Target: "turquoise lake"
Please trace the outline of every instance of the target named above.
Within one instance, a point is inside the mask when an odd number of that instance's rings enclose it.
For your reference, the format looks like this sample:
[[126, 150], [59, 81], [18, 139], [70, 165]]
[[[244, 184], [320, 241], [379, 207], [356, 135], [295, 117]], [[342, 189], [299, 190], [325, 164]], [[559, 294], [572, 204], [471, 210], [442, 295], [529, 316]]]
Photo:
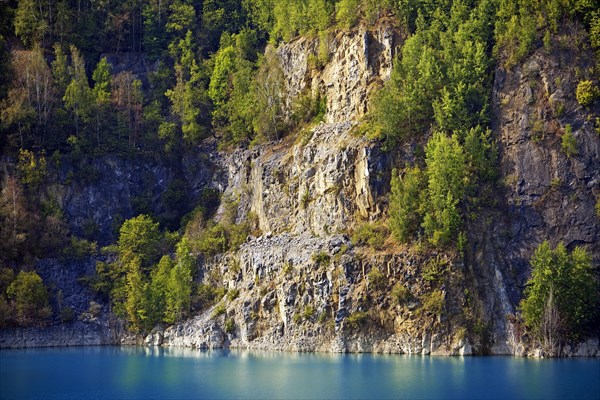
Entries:
[[74, 348], [0, 350], [0, 399], [127, 399], [166, 398], [170, 399], [221, 398], [271, 399], [358, 398], [407, 398], [482, 399], [487, 398], [600, 399], [600, 360], [582, 359], [528, 359], [508, 357], [442, 357], [387, 355], [302, 354], [271, 352], [229, 351], [207, 351], [135, 347], [84, 347]]

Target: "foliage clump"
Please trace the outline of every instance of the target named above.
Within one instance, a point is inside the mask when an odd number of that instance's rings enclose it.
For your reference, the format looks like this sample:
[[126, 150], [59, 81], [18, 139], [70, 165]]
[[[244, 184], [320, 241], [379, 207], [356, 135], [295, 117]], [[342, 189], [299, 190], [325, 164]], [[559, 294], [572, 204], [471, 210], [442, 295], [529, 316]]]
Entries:
[[356, 227], [351, 237], [352, 243], [356, 245], [366, 245], [375, 249], [380, 250], [384, 247], [385, 240], [389, 234], [386, 226], [380, 223], [372, 222], [368, 223], [363, 223]]
[[524, 292], [524, 297], [520, 304], [521, 313], [526, 326], [534, 337], [550, 354], [554, 354], [558, 347], [568, 340], [578, 339], [597, 325], [599, 293], [599, 287], [598, 280], [593, 267], [591, 254], [581, 247], [576, 247], [570, 253], [561, 242], [553, 250], [548, 242], [544, 241], [535, 251], [530, 261], [532, 270]]
[[415, 166], [406, 168], [403, 175], [399, 175], [397, 171], [393, 171], [391, 184], [390, 207], [390, 227], [395, 237], [401, 241], [407, 241], [422, 234], [435, 246], [444, 246], [450, 243], [458, 243], [465, 216], [462, 210], [476, 199], [477, 194], [495, 180], [495, 164], [497, 155], [495, 146], [490, 137], [490, 131], [476, 127], [463, 134], [459, 132], [449, 136], [440, 132], [434, 132], [425, 149], [425, 169]]
[[596, 85], [590, 80], [583, 80], [578, 83], [576, 90], [576, 98], [579, 104], [585, 107], [591, 105], [600, 95], [600, 91]]
[[[52, 310], [49, 304], [49, 295], [48, 290], [41, 278], [36, 272], [20, 271], [6, 289], [6, 295], [8, 302], [7, 313], [4, 317], [5, 322], [12, 319], [20, 326], [43, 325], [52, 315]], [[14, 310], [13, 316], [8, 314], [8, 310]]]

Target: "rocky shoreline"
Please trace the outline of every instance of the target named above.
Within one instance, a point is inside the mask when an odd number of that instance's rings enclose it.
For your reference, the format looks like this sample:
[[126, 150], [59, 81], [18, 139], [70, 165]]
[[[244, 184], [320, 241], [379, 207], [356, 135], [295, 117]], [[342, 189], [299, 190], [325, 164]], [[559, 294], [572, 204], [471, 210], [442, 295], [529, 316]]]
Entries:
[[[0, 330], [0, 350], [17, 349], [86, 346], [110, 346], [129, 345], [182, 348], [189, 348], [202, 350], [230, 349], [299, 352], [401, 354], [443, 356], [475, 356], [469, 343], [465, 342], [459, 347], [448, 350], [439, 346], [432, 337], [414, 338], [393, 336], [384, 340], [357, 335], [347, 337], [337, 334], [309, 335], [287, 343], [273, 338], [264, 338], [251, 342], [245, 342], [236, 336], [225, 333], [215, 324], [206, 323], [208, 319], [200, 316], [185, 323], [167, 328], [157, 327], [146, 337], [130, 334], [122, 330], [97, 321], [93, 322], [78, 321], [74, 323], [43, 328], [14, 328]], [[559, 357], [600, 357], [600, 342], [598, 338], [591, 338], [574, 346], [564, 346]], [[499, 353], [486, 354], [487, 356], [502, 355], [541, 358], [545, 356], [542, 350], [521, 344], [513, 354]]]

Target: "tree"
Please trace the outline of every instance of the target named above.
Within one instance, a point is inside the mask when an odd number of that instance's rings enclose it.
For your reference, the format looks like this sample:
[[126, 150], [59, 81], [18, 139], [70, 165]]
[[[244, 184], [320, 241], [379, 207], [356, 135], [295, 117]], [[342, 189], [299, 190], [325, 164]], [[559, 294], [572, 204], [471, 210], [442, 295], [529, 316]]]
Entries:
[[37, 273], [21, 271], [7, 289], [8, 298], [13, 302], [18, 323], [23, 326], [42, 323], [51, 316], [52, 311], [49, 305], [47, 289], [42, 280]]
[[97, 146], [100, 146], [100, 128], [106, 126], [105, 122], [108, 118], [108, 105], [110, 104], [111, 94], [110, 88], [111, 78], [111, 69], [110, 65], [107, 61], [106, 57], [103, 57], [98, 63], [92, 75], [92, 78], [94, 82], [93, 93], [95, 105], [96, 121], [96, 138]]
[[535, 251], [530, 261], [532, 269], [531, 276], [526, 285], [523, 298], [520, 304], [523, 320], [535, 339], [551, 354], [555, 354], [557, 348], [567, 340], [579, 339], [589, 331], [596, 319], [598, 311], [599, 289], [597, 277], [594, 272], [591, 255], [582, 247], [576, 247], [570, 254], [563, 244], [559, 243], [555, 249], [551, 248], [548, 242], [544, 241]]
[[576, 98], [578, 103], [585, 107], [591, 105], [600, 95], [600, 91], [594, 84], [591, 80], [583, 80], [578, 83], [576, 90]]
[[255, 101], [253, 81], [254, 65], [253, 59], [257, 56], [254, 50], [256, 43], [256, 35], [254, 31], [244, 30], [238, 34], [230, 36], [224, 34], [221, 40], [221, 47], [215, 56], [213, 70], [207, 92], [213, 103], [214, 107], [212, 114], [214, 128], [221, 136], [222, 144], [237, 144], [245, 142], [252, 138], [254, 132], [252, 124], [255, 113]]
[[148, 215], [140, 215], [139, 216], [126, 220], [121, 227], [117, 245], [118, 251], [119, 261], [127, 263], [138, 257], [142, 271], [148, 271], [161, 255], [163, 236], [159, 230], [159, 224], [154, 222]]
[[362, 0], [341, 0], [336, 3], [336, 18], [340, 26], [345, 29], [349, 29], [353, 27], [358, 21], [360, 15], [357, 11]]
[[166, 301], [169, 289], [168, 285], [170, 274], [174, 264], [173, 260], [169, 256], [165, 255], [160, 260], [157, 266], [153, 270], [151, 274], [150, 292], [150, 296], [152, 307], [152, 319], [155, 321], [161, 321], [165, 319], [166, 305]]
[[492, 133], [490, 129], [485, 129], [479, 125], [469, 130], [464, 137], [464, 142], [463, 146], [467, 163], [469, 167], [469, 175], [479, 178], [471, 181], [471, 185], [482, 184], [492, 182], [496, 179], [498, 173], [497, 168], [497, 163], [498, 153], [496, 144], [492, 139]]
[[93, 98], [85, 70], [85, 61], [79, 50], [74, 45], [70, 46], [72, 64], [70, 70], [71, 80], [66, 89], [63, 99], [66, 108], [71, 111], [74, 119], [76, 129], [76, 133], [79, 137], [80, 127], [80, 123], [88, 121], [92, 110]]
[[434, 132], [433, 136], [426, 145], [427, 183], [428, 206], [423, 225], [426, 234], [431, 242], [435, 245], [447, 243], [457, 234], [462, 221], [459, 209], [459, 202], [464, 198], [465, 190], [468, 180], [465, 155], [456, 135], [449, 137], [439, 132]]
[[139, 257], [135, 256], [131, 261], [129, 266], [130, 268], [126, 277], [126, 286], [125, 288], [126, 298], [124, 307], [131, 330], [135, 332], [143, 332], [147, 330], [151, 327], [152, 322], [149, 318], [151, 313], [148, 292], [148, 284], [141, 271], [141, 262]]
[[267, 47], [264, 57], [259, 60], [259, 67], [256, 74], [254, 87], [255, 99], [254, 98], [256, 112], [253, 121], [254, 130], [259, 138], [263, 138], [271, 140], [279, 138], [286, 125], [286, 108], [285, 99], [288, 95], [287, 87], [285, 83], [285, 78], [275, 51], [273, 47]]
[[172, 323], [180, 321], [183, 317], [189, 313], [191, 303], [192, 281], [193, 269], [195, 265], [195, 261], [191, 253], [191, 249], [187, 239], [183, 238], [177, 245], [177, 262], [174, 267], [170, 270], [167, 282], [165, 318], [165, 322]]
[[192, 39], [192, 31], [188, 30], [184, 39], [179, 40], [177, 44], [170, 45], [170, 52], [176, 60], [175, 68], [176, 84], [174, 88], [167, 90], [165, 95], [170, 101], [173, 115], [177, 118], [180, 126], [183, 140], [189, 144], [196, 144], [204, 135], [204, 130], [200, 120], [202, 107], [206, 100], [202, 78], [201, 69], [196, 60], [194, 41]]
[[[51, 71], [45, 60], [40, 46], [36, 45], [31, 52], [22, 52], [15, 57], [16, 64], [13, 70], [18, 71], [18, 81], [26, 92], [29, 105], [33, 110], [36, 120], [36, 128], [39, 133], [37, 138], [40, 144], [44, 144], [47, 127], [55, 101], [55, 91]], [[19, 60], [22, 56], [23, 60]]]
[[26, 46], [30, 46], [36, 43], [40, 44], [44, 37], [48, 28], [48, 24], [44, 17], [40, 0], [37, 5], [35, 0], [20, 0], [15, 15], [14, 23], [15, 29], [15, 34], [20, 37], [22, 41]]
[[39, 188], [39, 187], [43, 182], [47, 175], [47, 165], [44, 153], [37, 155], [28, 150], [20, 150], [18, 160], [17, 168], [20, 180], [25, 186], [33, 191]]
[[30, 232], [32, 228], [31, 224], [35, 221], [30, 217], [28, 212], [25, 191], [19, 182], [13, 176], [8, 176], [4, 186], [0, 192], [0, 261], [18, 260], [22, 251], [28, 248], [27, 244], [31, 234]]
[[181, 33], [189, 31], [193, 31], [196, 19], [196, 14], [193, 6], [188, 0], [176, 0], [169, 6], [170, 14], [167, 21], [166, 28], [168, 32]]
[[426, 182], [424, 172], [417, 166], [406, 168], [403, 175], [398, 174], [395, 168], [392, 172], [390, 200], [390, 227], [395, 237], [402, 242], [406, 241], [419, 230], [422, 220], [422, 213], [423, 205], [426, 201], [423, 195], [426, 194]]
[[[129, 147], [135, 147], [138, 143], [141, 133], [143, 121], [143, 94], [141, 88], [141, 81], [134, 76], [130, 71], [122, 71], [113, 77], [111, 82], [112, 88], [112, 102], [118, 112], [119, 126], [118, 130], [120, 139], [121, 130], [127, 130]], [[126, 125], [126, 127], [121, 128], [122, 125]]]
[[70, 81], [67, 57], [63, 50], [62, 46], [58, 43], [55, 43], [53, 47], [54, 49], [54, 59], [51, 64], [52, 73], [56, 89], [58, 93], [65, 93]]
[[171, 0], [151, 0], [144, 3], [143, 12], [142, 10], [144, 31], [143, 38], [143, 44], [145, 52], [150, 55], [153, 59], [159, 57], [163, 49], [167, 47], [167, 43], [168, 41], [166, 25], [168, 12]]
[[396, 61], [390, 79], [375, 99], [372, 116], [374, 121], [374, 136], [385, 138], [389, 145], [406, 136], [412, 136], [420, 134], [430, 121], [433, 114], [432, 104], [440, 88], [443, 77], [441, 63], [437, 58], [437, 50], [428, 43], [427, 31], [422, 31], [415, 34], [407, 39], [402, 49], [402, 57]]

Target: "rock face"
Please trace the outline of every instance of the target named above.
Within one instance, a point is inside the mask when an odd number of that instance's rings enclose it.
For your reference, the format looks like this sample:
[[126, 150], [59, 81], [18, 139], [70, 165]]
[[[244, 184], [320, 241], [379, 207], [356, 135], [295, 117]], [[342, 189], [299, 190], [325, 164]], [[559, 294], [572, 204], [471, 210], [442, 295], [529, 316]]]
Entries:
[[[540, 49], [512, 70], [496, 69], [493, 96], [493, 128], [500, 152], [500, 175], [505, 185], [496, 206], [483, 210], [480, 217], [469, 223], [469, 243], [464, 264], [455, 256], [442, 262], [447, 284], [439, 289], [444, 301], [442, 313], [422, 312], [432, 288], [421, 276], [435, 255], [415, 258], [402, 249], [387, 249], [374, 255], [352, 246], [346, 237], [335, 233], [344, 232], [362, 218], [376, 218], [385, 212], [390, 169], [403, 161], [383, 152], [375, 144], [351, 135], [352, 123], [365, 113], [370, 85], [384, 80], [389, 72], [385, 59], [394, 52], [400, 36], [381, 25], [377, 34], [359, 29], [336, 36], [328, 63], [320, 68], [311, 68], [308, 60], [316, 54], [318, 42], [300, 38], [277, 49], [291, 95], [307, 89], [327, 94], [326, 123], [315, 127], [309, 141], [293, 144], [283, 143], [235, 153], [223, 159], [229, 175], [226, 193], [240, 194], [240, 219], [252, 211], [257, 215], [264, 237], [247, 242], [238, 253], [203, 263], [204, 275], [222, 276], [220, 283], [239, 294], [234, 300], [223, 299], [224, 314], [206, 321], [200, 317], [171, 330], [195, 337], [162, 342], [171, 345], [192, 345], [195, 339], [205, 347], [223, 346], [295, 350], [366, 351], [436, 354], [461, 354], [480, 353], [534, 355], [536, 350], [528, 346], [508, 317], [514, 314], [530, 271], [528, 261], [537, 245], [547, 238], [554, 245], [562, 240], [569, 248], [587, 244], [597, 264], [600, 259], [600, 232], [594, 206], [600, 191], [600, 141], [586, 111], [574, 99], [576, 66], [591, 65], [591, 55], [574, 49], [548, 53]], [[578, 154], [569, 158], [561, 147], [560, 137], [570, 123], [578, 145]], [[598, 347], [594, 340], [562, 350], [564, 356], [598, 355]], [[383, 292], [370, 287], [369, 270], [382, 271], [388, 284]], [[389, 291], [397, 283], [408, 289], [411, 299], [397, 304]], [[323, 251], [327, 258], [325, 265], [314, 262]], [[478, 325], [479, 335], [464, 334]], [[341, 243], [344, 252], [330, 243]]]
[[381, 215], [382, 203], [376, 200], [384, 194], [389, 183], [391, 157], [380, 150], [378, 146], [350, 134], [351, 123], [346, 123], [321, 124], [314, 129], [311, 139], [305, 145], [298, 143], [291, 146], [282, 145], [279, 149], [267, 146], [245, 151], [239, 151], [226, 157], [222, 162], [229, 173], [226, 194], [240, 197], [240, 218], [244, 218], [247, 212], [254, 212], [258, 217], [261, 231], [273, 233], [290, 232], [297, 234], [309, 232], [315, 235], [327, 235], [347, 228], [358, 215], [366, 218]]
[[[392, 68], [392, 61], [404, 38], [392, 19], [382, 19], [372, 28], [367, 29], [362, 25], [350, 31], [339, 32], [327, 41], [326, 45], [320, 44], [318, 39], [300, 38], [279, 47], [277, 51], [285, 77], [290, 99], [305, 91], [315, 94], [319, 93], [326, 98], [327, 109], [324, 120], [329, 123], [357, 120], [366, 113], [370, 94], [389, 78]], [[327, 61], [319, 68], [319, 46], [326, 48]]]
[[[367, 110], [369, 96], [390, 76], [391, 62], [404, 36], [385, 18], [372, 29], [358, 28], [329, 37], [327, 61], [318, 61], [319, 40], [300, 38], [277, 48], [290, 99], [308, 91], [327, 97], [326, 119], [303, 138], [288, 137], [279, 142], [230, 153], [217, 153], [213, 148], [208, 159], [185, 159], [180, 172], [169, 171], [156, 162], [134, 166], [123, 160], [109, 159], [94, 161], [97, 179], [78, 188], [64, 184], [56, 189], [70, 224], [76, 233], [90, 218], [108, 242], [111, 218], [132, 216], [134, 199], [144, 192], [154, 212], [161, 213], [161, 198], [176, 177], [184, 181], [191, 205], [204, 188], [215, 188], [238, 202], [237, 220], [241, 222], [253, 214], [257, 216], [262, 236], [249, 238], [238, 251], [198, 261], [198, 281], [229, 289], [217, 304], [172, 327], [157, 327], [145, 339], [145, 344], [208, 349], [222, 347], [310, 351], [469, 355], [482, 353], [528, 355], [537, 354], [511, 322], [529, 274], [528, 261], [540, 241], [589, 246], [597, 266], [600, 261], [600, 229], [594, 206], [600, 193], [600, 140], [588, 115], [600, 112], [598, 101], [594, 110], [582, 109], [575, 100], [576, 68], [591, 65], [592, 55], [566, 45], [551, 54], [539, 49], [513, 70], [496, 69], [493, 94], [492, 127], [500, 152], [500, 175], [505, 187], [497, 196], [497, 204], [482, 210], [480, 216], [468, 222], [469, 243], [463, 256], [450, 252], [426, 253], [388, 242], [380, 250], [353, 245], [347, 234], [363, 221], [375, 221], [386, 216], [391, 169], [411, 161], [413, 151], [383, 152], [378, 144], [353, 134], [353, 127]], [[78, 322], [71, 333], [62, 332], [65, 343], [140, 343], [140, 337], [126, 337], [106, 322]], [[42, 331], [35, 330], [3, 332], [0, 336], [0, 347], [48, 345], [59, 342], [59, 326]], [[597, 338], [562, 350], [564, 356], [600, 356]], [[561, 147], [561, 136], [569, 124], [577, 141], [578, 154], [568, 157]], [[81, 313], [90, 295], [76, 286], [66, 296], [70, 305]], [[63, 279], [50, 261], [42, 270], [57, 287], [75, 279], [68, 271]], [[568, 44], [568, 32], [558, 39]], [[91, 266], [72, 266], [80, 272]], [[34, 340], [38, 334], [48, 338]]]
[[81, 346], [104, 345], [111, 345], [118, 344], [121, 333], [113, 328], [105, 321], [96, 320], [94, 321], [77, 321], [72, 323], [60, 325], [54, 325], [43, 328], [18, 328], [4, 329], [0, 331], [0, 348], [56, 347], [63, 346]]
[[[391, 255], [384, 252], [358, 257], [358, 251], [344, 235], [317, 237], [307, 234], [297, 235], [285, 234], [251, 239], [237, 253], [220, 256], [207, 261], [203, 267], [206, 274], [227, 285], [230, 293], [216, 305], [190, 320], [164, 330], [154, 331], [145, 342], [159, 345], [204, 348], [225, 347], [300, 351], [371, 352], [421, 354], [470, 354], [472, 350], [468, 339], [453, 330], [442, 330], [443, 326], [456, 325], [462, 322], [457, 316], [464, 301], [462, 282], [453, 278], [463, 266], [446, 260], [450, 279], [455, 285], [444, 290], [443, 295], [447, 297], [448, 316], [445, 321], [417, 309], [422, 295], [427, 289], [421, 277], [422, 268], [428, 257], [403, 254]], [[392, 293], [377, 287], [400, 283], [411, 293], [405, 302], [398, 302]], [[375, 281], [371, 270], [378, 269], [386, 283]]]
[[[169, 168], [159, 161], [153, 160], [129, 160], [112, 156], [106, 156], [88, 162], [77, 167], [64, 163], [55, 173], [55, 183], [48, 188], [49, 196], [57, 201], [64, 213], [71, 232], [79, 237], [89, 237], [103, 245], [113, 242], [116, 238], [115, 234], [123, 221], [141, 213], [151, 213], [165, 219], [167, 223], [172, 219], [177, 219], [186, 212], [191, 211], [189, 207], [197, 201], [203, 188], [212, 188], [214, 181], [217, 190], [219, 182], [209, 157], [185, 158], [178, 168]], [[169, 204], [173, 200], [169, 193], [180, 191], [184, 193], [184, 198], [178, 200], [179, 204]]]
[[[600, 139], [589, 116], [600, 111], [598, 101], [593, 109], [585, 109], [575, 100], [575, 89], [579, 80], [575, 71], [588, 69], [593, 63], [593, 54], [573, 48], [570, 38], [583, 33], [573, 29], [556, 38], [561, 48], [548, 52], [540, 48], [512, 70], [496, 69], [493, 93], [493, 127], [500, 153], [500, 178], [504, 184], [504, 193], [499, 193], [497, 208], [485, 211], [479, 219], [470, 226], [472, 249], [473, 278], [482, 300], [482, 318], [490, 323], [492, 337], [491, 352], [503, 354], [519, 353], [521, 339], [505, 316], [514, 313], [529, 275], [529, 260], [537, 246], [546, 239], [553, 246], [562, 241], [570, 251], [576, 246], [585, 245], [593, 256], [595, 265], [600, 264], [600, 224], [594, 207], [600, 195]], [[577, 142], [578, 154], [569, 157], [561, 147], [561, 137], [570, 126]]]

